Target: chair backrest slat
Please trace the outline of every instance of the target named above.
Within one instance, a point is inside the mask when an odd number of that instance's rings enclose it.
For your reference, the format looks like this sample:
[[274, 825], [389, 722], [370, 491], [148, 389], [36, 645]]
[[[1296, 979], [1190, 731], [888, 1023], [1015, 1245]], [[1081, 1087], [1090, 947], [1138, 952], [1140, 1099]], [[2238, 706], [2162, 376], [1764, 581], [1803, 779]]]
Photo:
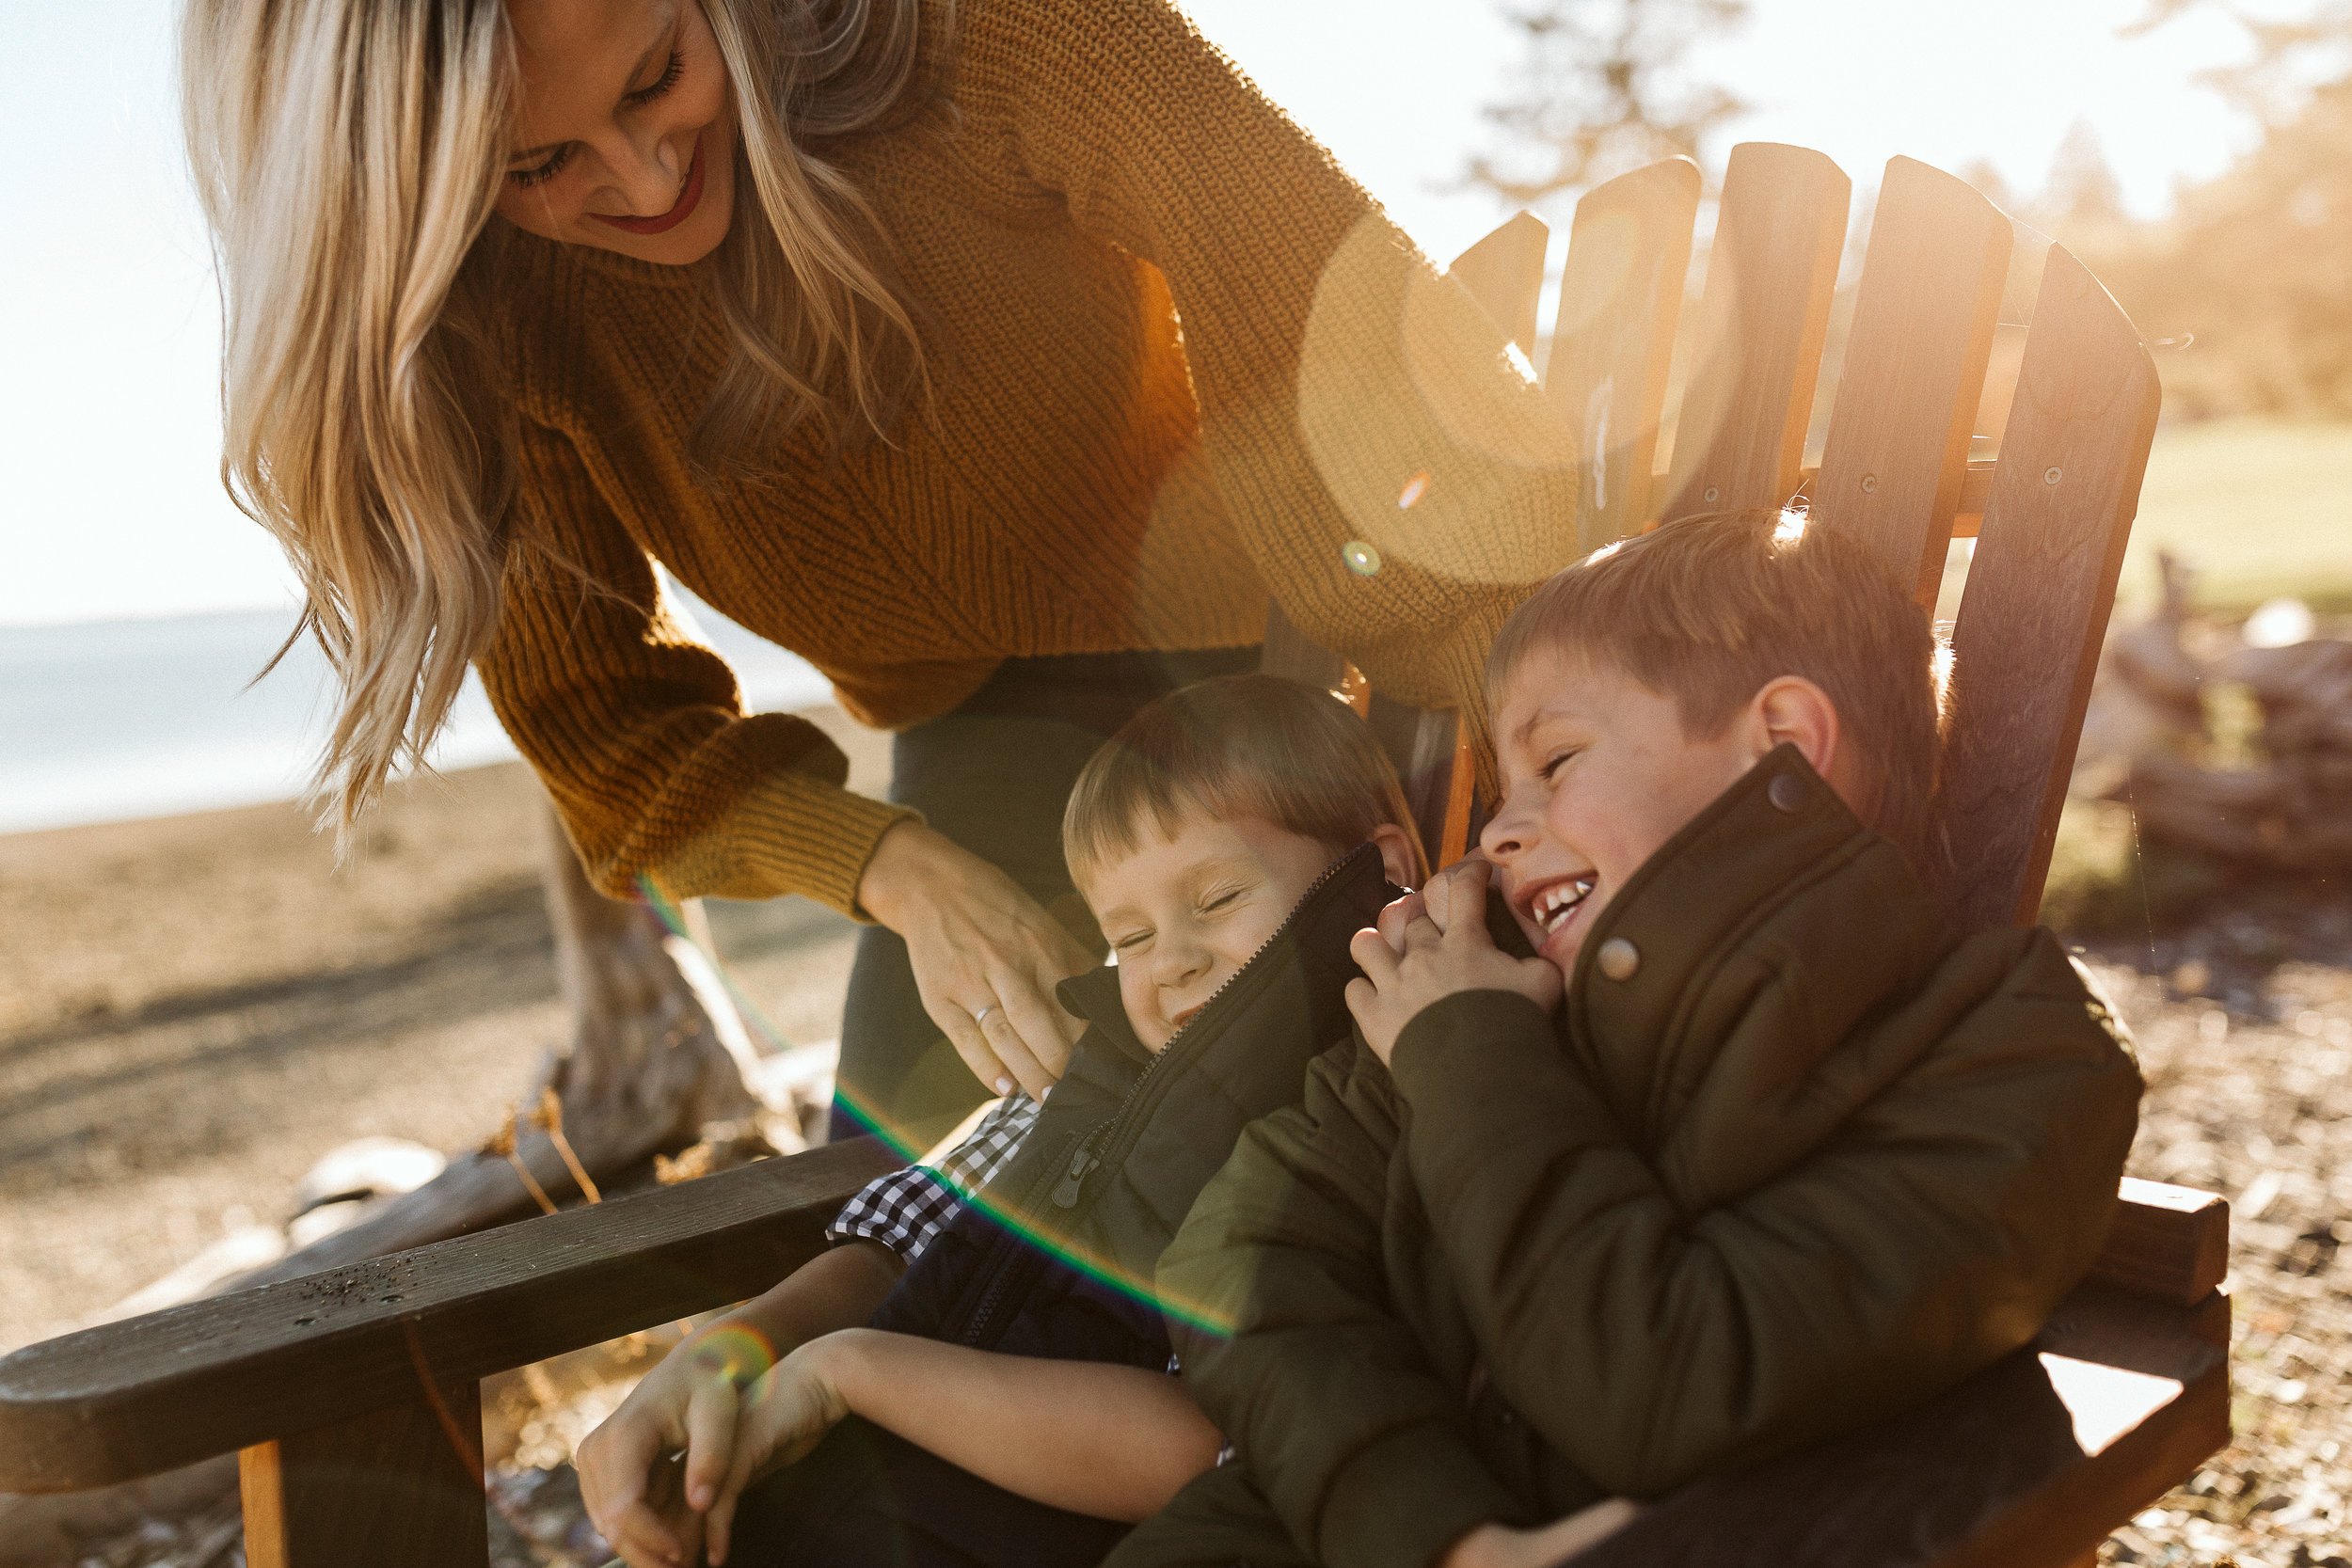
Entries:
[[1656, 452], [1673, 349], [1685, 290], [1701, 181], [1695, 163], [1679, 157], [1645, 166], [1600, 185], [1579, 200], [1573, 221], [1548, 370], [1548, 385], [1556, 406], [1578, 424], [1580, 463], [1576, 546], [1580, 555], [1637, 531], [1650, 519]]
[[2061, 247], [2052, 246], [1955, 631], [1950, 741], [1945, 757], [1941, 829], [1953, 869], [1946, 902], [1963, 930], [2032, 920], [2036, 915], [2076, 744], [2156, 423], [2161, 393], [2154, 367], [2135, 327], [2095, 277]]
[[2013, 241], [2010, 222], [1969, 185], [1926, 165], [1899, 156], [1887, 163], [1820, 466], [1810, 490], [1811, 515], [1869, 544], [1928, 608], [1933, 604], [1967, 473], [1969, 442], [1981, 395]]
[[1537, 312], [1549, 231], [1548, 226], [1533, 213], [1521, 211], [1463, 252], [1448, 268], [1449, 274], [1462, 283], [1525, 356], [1533, 356], [1536, 344]]
[[1796, 490], [1851, 202], [1851, 182], [1828, 157], [1807, 149], [1749, 142], [1732, 150], [1673, 446], [1671, 479], [1653, 515], [1666, 519], [1702, 511], [1782, 504]]
[[1338, 689], [1345, 677], [1346, 662], [1338, 655], [1314, 642], [1291, 621], [1279, 602], [1270, 599], [1260, 671], [1326, 689]]

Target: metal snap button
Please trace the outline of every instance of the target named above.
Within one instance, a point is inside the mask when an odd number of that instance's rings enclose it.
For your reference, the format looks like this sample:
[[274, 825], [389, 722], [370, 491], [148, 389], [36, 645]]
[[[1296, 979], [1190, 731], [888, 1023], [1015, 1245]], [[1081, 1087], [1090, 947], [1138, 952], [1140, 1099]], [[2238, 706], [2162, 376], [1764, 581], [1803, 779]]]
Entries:
[[1597, 952], [1597, 964], [1603, 975], [1612, 980], [1621, 982], [1630, 979], [1640, 967], [1641, 956], [1635, 945], [1626, 938], [1618, 937], [1604, 942]]
[[1768, 787], [1768, 798], [1772, 806], [1785, 813], [1794, 814], [1804, 806], [1807, 792], [1803, 781], [1793, 774], [1781, 774], [1772, 780]]

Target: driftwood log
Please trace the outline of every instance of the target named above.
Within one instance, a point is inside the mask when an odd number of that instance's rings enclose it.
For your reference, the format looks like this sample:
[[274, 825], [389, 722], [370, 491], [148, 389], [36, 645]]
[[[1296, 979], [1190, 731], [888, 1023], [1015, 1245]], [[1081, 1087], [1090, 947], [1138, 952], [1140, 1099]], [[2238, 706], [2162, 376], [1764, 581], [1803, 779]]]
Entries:
[[2321, 872], [2352, 868], [2352, 641], [2312, 640], [2280, 648], [2242, 648], [2217, 663], [2213, 677], [2245, 684], [2263, 712], [2262, 766], [2243, 770], [2213, 770], [2173, 754], [2153, 753], [2135, 763], [2128, 788], [2142, 831], [2148, 837], [2237, 863], [2288, 872]]
[[[2241, 646], [2200, 659], [2188, 647], [2190, 569], [2168, 552], [2159, 555], [2164, 598], [2150, 619], [2117, 632], [2106, 651], [2082, 733], [2070, 792], [2080, 798], [2127, 800], [2146, 838], [2245, 866], [2290, 872], [2326, 872], [2352, 868], [2352, 641], [2318, 638], [2278, 647]], [[2212, 768], [2205, 699], [2215, 686], [2243, 685], [2262, 713], [2255, 766]]]
[[584, 1196], [574, 1164], [595, 1183], [708, 1138], [734, 1145], [754, 1139], [762, 1105], [748, 1085], [757, 1077], [753, 1046], [723, 983], [708, 964], [698, 906], [686, 906], [685, 918], [700, 943], [672, 933], [647, 907], [606, 898], [591, 886], [551, 807], [545, 814], [542, 877], [553, 929], [560, 990], [567, 1009], [567, 1037], [552, 1049], [521, 1101], [512, 1132], [457, 1157], [434, 1180], [376, 1208], [355, 1224], [221, 1285], [222, 1291], [272, 1282], [460, 1235], [537, 1212]]

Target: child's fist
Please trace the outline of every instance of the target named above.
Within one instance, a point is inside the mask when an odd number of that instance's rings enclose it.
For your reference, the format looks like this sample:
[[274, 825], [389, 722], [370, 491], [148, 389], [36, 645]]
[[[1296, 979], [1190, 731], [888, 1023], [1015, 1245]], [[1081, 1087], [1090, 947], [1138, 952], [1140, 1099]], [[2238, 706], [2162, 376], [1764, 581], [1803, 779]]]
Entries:
[[[1493, 990], [1523, 994], [1549, 1012], [1560, 1003], [1564, 985], [1558, 970], [1541, 958], [1517, 959], [1496, 948], [1484, 924], [1483, 910], [1490, 868], [1482, 861], [1466, 863], [1428, 888], [1423, 910], [1410, 910], [1403, 900], [1384, 911], [1380, 927], [1359, 931], [1351, 943], [1351, 955], [1365, 974], [1347, 987], [1348, 1006], [1375, 1054], [1387, 1065], [1403, 1028], [1423, 1009], [1445, 997], [1466, 991]], [[1444, 927], [1433, 917], [1443, 903]]]

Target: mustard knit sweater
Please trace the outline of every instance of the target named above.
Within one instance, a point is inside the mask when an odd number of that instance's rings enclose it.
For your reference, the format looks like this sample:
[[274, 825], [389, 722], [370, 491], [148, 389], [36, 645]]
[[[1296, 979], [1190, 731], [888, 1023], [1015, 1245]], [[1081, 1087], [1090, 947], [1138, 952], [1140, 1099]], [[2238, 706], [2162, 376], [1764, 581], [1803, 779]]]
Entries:
[[524, 238], [516, 245], [513, 383], [521, 416], [516, 530], [546, 549], [516, 551], [483, 676], [504, 724], [548, 788], [593, 878], [615, 894], [647, 872], [673, 896], [806, 895], [855, 914], [858, 879], [879, 836], [908, 812], [844, 791], [845, 759], [811, 724], [788, 715], [743, 716], [732, 674], [660, 594], [654, 561], [728, 616], [813, 662], [860, 721], [898, 729], [952, 709], [1009, 656], [1246, 645], [1261, 639], [1269, 592], [1309, 636], [1353, 659], [1381, 690], [1423, 706], [1476, 705], [1485, 646], [1514, 602], [1570, 556], [1574, 439], [1465, 290], [1437, 274], [1344, 172], [1164, 0], [961, 0], [946, 93], [898, 125], [825, 148], [875, 207], [925, 324], [933, 401], [903, 417], [889, 441], [835, 457], [813, 428], [785, 438], [779, 482], [764, 488], [701, 483], [688, 472], [688, 436], [726, 352], [696, 272]]

